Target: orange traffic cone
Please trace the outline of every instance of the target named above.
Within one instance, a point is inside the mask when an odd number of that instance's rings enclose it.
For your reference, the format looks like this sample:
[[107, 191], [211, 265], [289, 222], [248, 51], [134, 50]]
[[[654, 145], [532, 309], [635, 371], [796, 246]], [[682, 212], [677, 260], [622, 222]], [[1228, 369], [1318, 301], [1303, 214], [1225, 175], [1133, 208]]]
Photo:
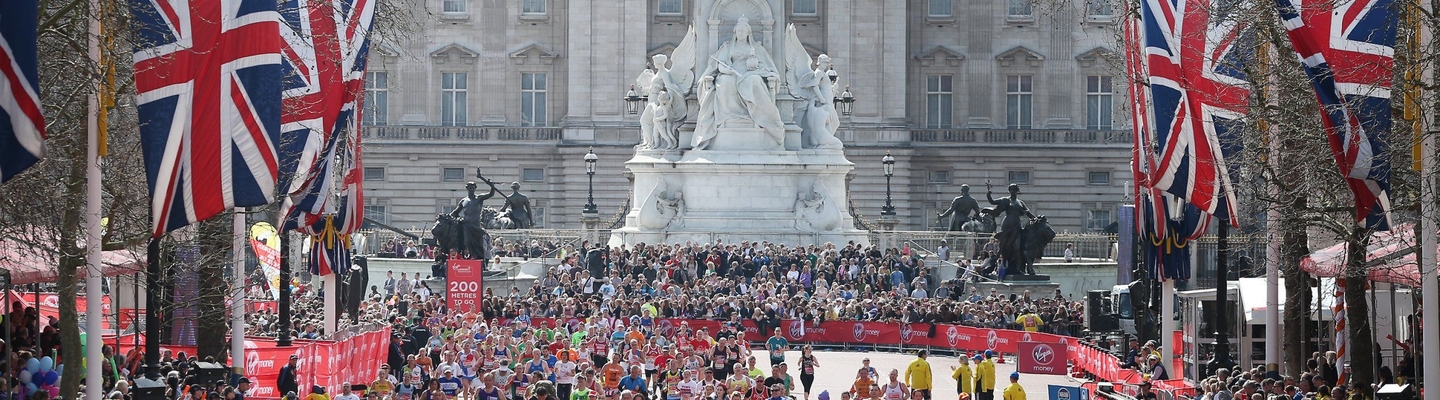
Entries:
[[995, 361], [999, 364], [1003, 364], [1007, 363], [1005, 361], [1003, 352], [998, 352], [997, 355], [997, 361]]

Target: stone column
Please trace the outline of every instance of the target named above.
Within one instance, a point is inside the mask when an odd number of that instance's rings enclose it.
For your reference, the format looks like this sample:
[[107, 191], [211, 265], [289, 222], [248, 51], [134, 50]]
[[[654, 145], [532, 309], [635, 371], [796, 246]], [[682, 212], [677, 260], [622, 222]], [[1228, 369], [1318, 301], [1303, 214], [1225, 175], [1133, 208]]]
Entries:
[[895, 227], [899, 224], [899, 219], [893, 215], [882, 215], [876, 220], [881, 229], [881, 246], [882, 250], [896, 247], [895, 238]]
[[598, 240], [598, 232], [601, 219], [598, 211], [586, 211], [581, 213], [581, 220], [584, 232], [584, 239], [592, 243], [596, 243]]

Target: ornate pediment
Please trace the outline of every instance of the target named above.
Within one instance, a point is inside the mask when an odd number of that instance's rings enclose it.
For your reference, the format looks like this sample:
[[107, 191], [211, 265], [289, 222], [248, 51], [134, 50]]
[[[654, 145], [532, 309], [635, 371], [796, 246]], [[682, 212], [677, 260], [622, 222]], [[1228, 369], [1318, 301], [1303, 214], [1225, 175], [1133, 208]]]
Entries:
[[1081, 67], [1089, 68], [1109, 62], [1118, 62], [1119, 58], [1119, 54], [1109, 49], [1102, 47], [1097, 47], [1080, 54], [1075, 57]]
[[459, 44], [453, 43], [442, 47], [430, 53], [430, 57], [433, 59], [435, 64], [445, 64], [450, 62], [468, 64], [473, 64], [479, 53]]
[[510, 52], [509, 56], [515, 64], [524, 64], [528, 62], [535, 63], [529, 60], [538, 60], [538, 63], [548, 65], [552, 63], [555, 58], [559, 57], [559, 53], [547, 46], [537, 43], [531, 43]]
[[1001, 53], [995, 57], [1002, 67], [1019, 66], [1036, 67], [1040, 66], [1045, 57], [1039, 53], [1027, 48], [1023, 46], [1018, 46]]
[[964, 55], [946, 46], [937, 45], [927, 49], [914, 56], [915, 59], [919, 60], [922, 66], [937, 66], [935, 65], [958, 66], [965, 59]]

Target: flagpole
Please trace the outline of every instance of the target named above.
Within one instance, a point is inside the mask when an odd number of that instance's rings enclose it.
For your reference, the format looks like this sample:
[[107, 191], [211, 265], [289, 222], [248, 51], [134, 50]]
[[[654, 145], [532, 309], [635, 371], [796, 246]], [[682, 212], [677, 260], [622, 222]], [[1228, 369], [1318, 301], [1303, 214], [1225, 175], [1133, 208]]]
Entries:
[[[1427, 129], [1422, 106], [1417, 108], [1415, 133], [1420, 135], [1420, 161], [1421, 217], [1418, 223], [1420, 248], [1416, 253], [1416, 262], [1421, 273], [1422, 311], [1421, 325], [1423, 353], [1422, 361], [1423, 373], [1422, 381], [1428, 385], [1440, 384], [1440, 360], [1436, 348], [1440, 342], [1440, 329], [1434, 329], [1435, 323], [1440, 322], [1440, 274], [1437, 265], [1440, 255], [1437, 251], [1437, 224], [1440, 220], [1434, 201], [1436, 194], [1436, 145], [1434, 133]], [[1436, 38], [1427, 24], [1415, 23], [1418, 39], [1414, 42], [1417, 48], [1424, 44], [1429, 44]], [[1421, 72], [1421, 82], [1431, 82], [1440, 68], [1438, 63], [1432, 68], [1417, 67]], [[1440, 400], [1440, 389], [1423, 390], [1423, 400]], [[1409, 10], [1413, 13], [1425, 12], [1417, 15], [1429, 15], [1433, 10], [1430, 3], [1421, 1], [1419, 5], [1421, 10]], [[1440, 118], [1440, 114], [1432, 111], [1431, 118]], [[1418, 107], [1421, 100], [1415, 99]], [[1417, 20], [1422, 17], [1413, 17]]]
[[[1282, 239], [1281, 217], [1278, 206], [1272, 205], [1267, 212], [1266, 225], [1266, 234], [1267, 238], [1265, 279], [1266, 287], [1265, 362], [1267, 366], [1285, 359], [1281, 354], [1280, 303], [1279, 299], [1281, 254], [1280, 248]], [[1262, 46], [1260, 68], [1266, 72], [1266, 88], [1261, 91], [1267, 105], [1277, 105], [1275, 101], [1278, 97], [1276, 90], [1278, 78], [1269, 73], [1268, 62], [1272, 57], [1273, 46]], [[1272, 168], [1279, 168], [1279, 132], [1278, 127], [1263, 120], [1264, 132], [1268, 139], [1268, 155], [1269, 163]], [[1270, 195], [1274, 198], [1279, 198], [1278, 182], [1267, 182]], [[1305, 354], [1303, 349], [1297, 354]], [[1300, 371], [1288, 371], [1293, 374]]]
[[[85, 293], [87, 301], [85, 330], [86, 364], [90, 368], [85, 368], [86, 382], [102, 382], [102, 330], [103, 318], [101, 305], [102, 301], [101, 236], [101, 174], [99, 165], [101, 140], [99, 128], [100, 103], [99, 99], [103, 78], [97, 84], [97, 90], [88, 97], [87, 127], [88, 137], [86, 163], [86, 207], [84, 220], [86, 229], [86, 288]], [[99, 0], [91, 0], [89, 9], [88, 56], [103, 71], [100, 56], [100, 20], [96, 14], [99, 9]], [[85, 396], [86, 400], [101, 400], [104, 385], [86, 384]]]
[[230, 362], [233, 373], [239, 376], [244, 376], [245, 372], [244, 353], [245, 326], [245, 307], [248, 300], [245, 282], [245, 256], [244, 247], [246, 238], [245, 231], [246, 222], [244, 212], [238, 207], [233, 217], [232, 270], [232, 282], [234, 297], [231, 302], [231, 325]]

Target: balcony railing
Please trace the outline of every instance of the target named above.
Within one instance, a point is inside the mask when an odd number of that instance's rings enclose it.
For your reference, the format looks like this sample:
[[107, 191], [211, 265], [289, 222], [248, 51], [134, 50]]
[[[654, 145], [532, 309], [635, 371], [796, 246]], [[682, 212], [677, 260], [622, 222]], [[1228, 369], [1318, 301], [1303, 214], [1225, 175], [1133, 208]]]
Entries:
[[376, 126], [363, 128], [363, 137], [387, 140], [461, 141], [559, 141], [562, 135], [562, 129], [550, 127], [480, 127], [452, 126]]
[[911, 141], [919, 143], [968, 143], [991, 144], [1053, 144], [1057, 143], [1074, 144], [1128, 144], [1132, 140], [1129, 131], [1109, 130], [1065, 130], [1061, 129], [1047, 130], [974, 129], [917, 129], [910, 132]]

